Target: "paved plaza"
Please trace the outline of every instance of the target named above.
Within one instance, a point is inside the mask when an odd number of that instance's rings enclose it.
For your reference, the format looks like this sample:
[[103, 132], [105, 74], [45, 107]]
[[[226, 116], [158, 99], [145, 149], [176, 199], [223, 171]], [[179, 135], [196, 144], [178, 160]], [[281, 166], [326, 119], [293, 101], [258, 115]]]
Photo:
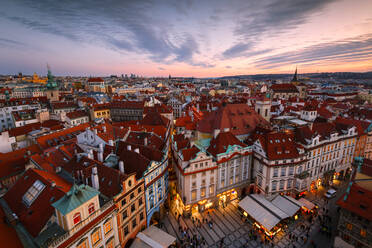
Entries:
[[[242, 220], [237, 206], [238, 202], [234, 201], [229, 204], [224, 208], [220, 207], [216, 209], [213, 208], [202, 213], [197, 213], [192, 216], [198, 218], [201, 222], [195, 221], [193, 222], [191, 218], [180, 217], [179, 222], [175, 216], [175, 213], [170, 213], [163, 218], [162, 223], [162, 229], [175, 237], [180, 241], [183, 238], [180, 229], [180, 224], [183, 229], [187, 229], [190, 237], [194, 236], [199, 238], [203, 237], [207, 245], [198, 245], [198, 247], [211, 247], [217, 248], [221, 247], [221, 241], [223, 238], [223, 243], [222, 247], [253, 247], [278, 247], [282, 248], [287, 247], [312, 247], [311, 240], [319, 247], [332, 247], [333, 239], [336, 232], [337, 220], [336, 206], [334, 204], [336, 200], [342, 193], [345, 187], [338, 191], [338, 196], [327, 203], [322, 196], [324, 189], [314, 195], [309, 194], [307, 198], [319, 206], [319, 215], [324, 215], [327, 208], [329, 213], [333, 218], [332, 223], [333, 231], [333, 235], [328, 237], [320, 233], [320, 223], [318, 219], [310, 223], [302, 218], [289, 226], [287, 230], [281, 231], [274, 237], [273, 242], [265, 244], [261, 243], [261, 235], [255, 240], [249, 238], [249, 232], [253, 229], [251, 224]], [[213, 224], [211, 229], [207, 223], [203, 223], [203, 219], [211, 220]], [[289, 234], [297, 236], [297, 241], [289, 239]], [[306, 237], [307, 230], [309, 230], [309, 235], [305, 242], [301, 239]], [[183, 247], [193, 247], [184, 243]]]

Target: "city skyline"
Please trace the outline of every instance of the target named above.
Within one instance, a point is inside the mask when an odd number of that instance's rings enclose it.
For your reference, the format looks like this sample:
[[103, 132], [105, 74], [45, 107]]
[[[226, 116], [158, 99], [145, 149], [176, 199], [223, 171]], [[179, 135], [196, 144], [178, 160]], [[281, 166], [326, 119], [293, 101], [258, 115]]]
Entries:
[[229, 75], [272, 73], [293, 73], [295, 66], [299, 67], [300, 73], [349, 71], [364, 72], [372, 70], [372, 18], [369, 10], [372, 9], [372, 2], [361, 0], [356, 3], [348, 0], [342, 1], [235, 1], [227, 3], [223, 1], [206, 1], [199, 3], [192, 1], [180, 1], [175, 4], [171, 1], [154, 2], [150, 1], [111, 1], [107, 3], [96, 1], [70, 1], [58, 2], [17, 0], [4, 2], [0, 15], [0, 53], [2, 57], [0, 64], [0, 74], [31, 73], [46, 74], [46, 63], [50, 64], [55, 75], [79, 75], [88, 76], [133, 73], [144, 76], [157, 76], [214, 77]]

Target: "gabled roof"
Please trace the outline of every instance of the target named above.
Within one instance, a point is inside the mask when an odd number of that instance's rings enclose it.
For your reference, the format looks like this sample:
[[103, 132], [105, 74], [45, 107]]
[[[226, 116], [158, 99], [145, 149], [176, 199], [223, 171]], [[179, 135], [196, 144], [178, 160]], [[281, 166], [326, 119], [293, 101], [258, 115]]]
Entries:
[[183, 149], [182, 152], [183, 160], [186, 161], [190, 161], [190, 160], [195, 158], [195, 157], [200, 151], [196, 146], [192, 146], [194, 147]]
[[230, 146], [237, 145], [242, 147], [246, 147], [246, 145], [236, 138], [237, 137], [230, 132], [222, 132], [217, 135], [217, 137], [212, 139], [208, 148], [207, 151], [209, 153], [216, 157], [219, 154], [226, 152], [229, 147]]
[[52, 204], [52, 206], [64, 215], [68, 214], [69, 213], [73, 210], [77, 208], [99, 194], [99, 191], [98, 191], [91, 187], [83, 184], [79, 185], [74, 184], [68, 192], [61, 198], [57, 201]]
[[148, 112], [146, 115], [140, 122], [143, 125], [158, 125], [167, 127], [170, 122], [170, 120], [160, 114], [161, 113], [155, 112]]

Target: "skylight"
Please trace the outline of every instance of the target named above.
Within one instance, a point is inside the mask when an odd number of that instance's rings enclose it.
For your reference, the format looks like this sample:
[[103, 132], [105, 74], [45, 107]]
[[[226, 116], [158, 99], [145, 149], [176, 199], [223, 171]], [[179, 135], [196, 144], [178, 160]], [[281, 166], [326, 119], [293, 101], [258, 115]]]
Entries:
[[23, 196], [23, 199], [22, 197], [24, 204], [28, 207], [30, 207], [35, 200], [45, 187], [45, 186], [40, 180], [36, 180], [34, 183]]

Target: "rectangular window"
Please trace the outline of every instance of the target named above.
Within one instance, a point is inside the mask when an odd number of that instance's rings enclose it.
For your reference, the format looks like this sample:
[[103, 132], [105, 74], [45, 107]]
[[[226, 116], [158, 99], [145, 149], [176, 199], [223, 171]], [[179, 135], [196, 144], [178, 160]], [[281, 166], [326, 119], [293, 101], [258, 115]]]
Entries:
[[128, 217], [127, 210], [126, 210], [122, 212], [122, 219], [124, 222], [127, 217]]
[[142, 211], [140, 214], [140, 220], [142, 221], [144, 218], [144, 213]]
[[91, 236], [91, 240], [93, 245], [94, 245], [100, 241], [101, 237], [100, 229], [98, 227], [97, 231], [94, 232]]
[[274, 172], [273, 177], [278, 177], [278, 168], [274, 168]]
[[280, 181], [280, 188], [279, 186], [280, 190], [282, 190], [284, 189], [284, 182], [286, 181]]
[[214, 187], [213, 186], [209, 186], [209, 195], [213, 195], [214, 193]]
[[111, 231], [112, 229], [111, 221], [112, 220], [108, 221], [104, 224], [104, 231], [105, 235]]
[[135, 228], [137, 224], [136, 221], [136, 219], [133, 219], [132, 222], [132, 228]]
[[193, 190], [192, 193], [192, 197], [191, 195], [192, 200], [196, 200], [196, 190]]
[[277, 187], [277, 182], [272, 182], [272, 191], [276, 191]]
[[283, 167], [281, 169], [281, 176], [286, 176], [286, 169], [287, 168]]
[[200, 194], [201, 198], [204, 198], [206, 195], [206, 188], [204, 187], [205, 188], [201, 188], [201, 190]]
[[139, 200], [139, 205], [140, 207], [143, 203], [142, 196]]
[[346, 227], [348, 230], [352, 230], [352, 226], [353, 228], [352, 224], [348, 223], [347, 222]]
[[360, 235], [363, 237], [366, 237], [366, 229], [361, 229], [360, 231]]
[[289, 175], [293, 175], [294, 173], [294, 167], [289, 167]]
[[134, 193], [133, 192], [130, 196], [131, 201], [134, 197]]
[[131, 207], [131, 212], [133, 213], [136, 209], [136, 208], [135, 204], [132, 204]]
[[124, 234], [125, 236], [129, 234], [129, 229], [127, 225], [124, 229]]

